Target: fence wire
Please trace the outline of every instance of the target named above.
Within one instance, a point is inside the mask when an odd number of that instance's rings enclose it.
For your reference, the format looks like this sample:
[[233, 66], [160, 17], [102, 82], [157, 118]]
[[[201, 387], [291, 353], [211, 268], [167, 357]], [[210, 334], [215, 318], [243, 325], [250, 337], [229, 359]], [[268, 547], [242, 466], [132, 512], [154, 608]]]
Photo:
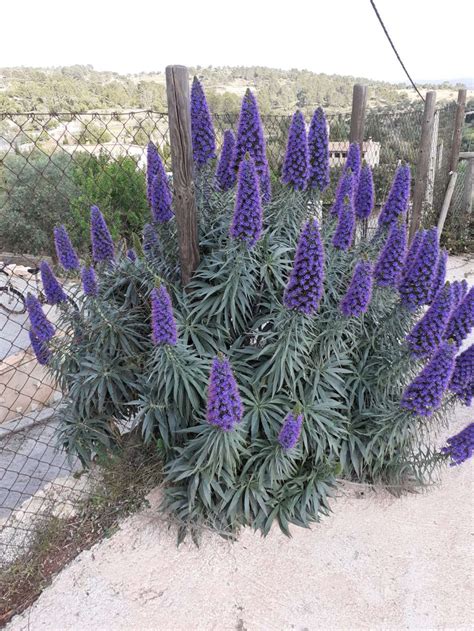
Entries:
[[[88, 254], [87, 216], [91, 204], [97, 204], [105, 215], [114, 237], [127, 237], [140, 232], [149, 215], [145, 191], [146, 144], [151, 140], [158, 146], [167, 169], [171, 170], [168, 118], [166, 113], [138, 110], [118, 113], [0, 113], [0, 559], [6, 564], [27, 550], [38, 523], [52, 514], [67, 517], [88, 490], [88, 476], [79, 475], [80, 465], [57, 446], [55, 436], [57, 420], [61, 412], [61, 395], [33, 356], [30, 347], [24, 301], [27, 291], [42, 295], [37, 270], [40, 258], [55, 256], [51, 238], [53, 226], [63, 223], [67, 225], [75, 245], [84, 257]], [[418, 106], [401, 111], [380, 110], [367, 113], [363, 157], [373, 168], [378, 203], [382, 202], [387, 193], [393, 173], [400, 161], [408, 162], [415, 170], [423, 113]], [[432, 191], [426, 205], [439, 210], [446, 182], [447, 156], [452, 133], [453, 109], [451, 105], [437, 111], [437, 141], [432, 153]], [[350, 116], [346, 114], [329, 115], [331, 163], [331, 186], [325, 201], [331, 199], [349, 144]], [[274, 179], [279, 179], [290, 121], [289, 116], [262, 116], [271, 172]], [[214, 115], [217, 143], [220, 148], [225, 129], [237, 129], [237, 115]], [[460, 176], [453, 204], [454, 209], [459, 207], [462, 184]], [[454, 222], [460, 239], [466, 222]], [[55, 314], [52, 306], [49, 318], [54, 321]]]

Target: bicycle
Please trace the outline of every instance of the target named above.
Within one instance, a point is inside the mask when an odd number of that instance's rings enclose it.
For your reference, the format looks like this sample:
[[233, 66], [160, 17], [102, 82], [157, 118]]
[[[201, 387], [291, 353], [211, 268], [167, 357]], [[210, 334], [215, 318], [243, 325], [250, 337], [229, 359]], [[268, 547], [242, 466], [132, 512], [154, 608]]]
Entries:
[[6, 281], [0, 277], [0, 282], [3, 282], [0, 286], [0, 308], [10, 314], [22, 314], [26, 312], [26, 301], [21, 291], [18, 290], [13, 286], [12, 281], [13, 274], [5, 269], [8, 264], [4, 263], [0, 270], [0, 276], [6, 276]]

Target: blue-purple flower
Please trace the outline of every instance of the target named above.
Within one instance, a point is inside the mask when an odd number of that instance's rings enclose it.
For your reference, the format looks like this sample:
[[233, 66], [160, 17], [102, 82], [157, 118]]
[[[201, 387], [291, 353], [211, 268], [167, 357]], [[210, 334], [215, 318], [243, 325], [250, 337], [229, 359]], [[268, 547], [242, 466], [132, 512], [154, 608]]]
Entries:
[[413, 239], [408, 251], [405, 261], [404, 267], [402, 271], [402, 279], [406, 277], [411, 269], [412, 266], [417, 258], [420, 248], [421, 247], [426, 234], [426, 230], [421, 229], [416, 232]]
[[128, 248], [126, 254], [127, 258], [132, 262], [134, 262], [137, 260], [137, 256], [135, 250], [132, 248]]
[[236, 141], [233, 160], [233, 168], [237, 173], [240, 163], [247, 152], [253, 157], [258, 175], [260, 180], [260, 190], [263, 203], [269, 203], [271, 196], [270, 173], [266, 153], [266, 149], [262, 125], [256, 99], [251, 91], [247, 89], [242, 101]]
[[91, 233], [92, 255], [95, 262], [110, 261], [114, 259], [115, 251], [113, 241], [104, 218], [102, 214], [97, 206], [91, 206], [91, 223], [90, 225]]
[[301, 413], [291, 412], [286, 416], [278, 436], [278, 442], [285, 451], [292, 449], [296, 444], [300, 436], [303, 420], [303, 416]]
[[468, 289], [468, 282], [464, 279], [461, 281], [456, 280], [452, 282], [453, 294], [453, 312], [460, 305], [467, 293]]
[[376, 263], [374, 270], [374, 277], [376, 282], [379, 286], [398, 287], [401, 277], [406, 255], [407, 237], [407, 231], [405, 221], [393, 223], [390, 229], [389, 235]]
[[447, 264], [448, 254], [446, 250], [442, 250], [439, 254], [438, 262], [435, 274], [431, 285], [430, 292], [428, 298], [427, 304], [431, 304], [434, 300], [445, 284], [447, 268]]
[[259, 181], [252, 156], [246, 156], [242, 161], [239, 168], [237, 194], [230, 231], [230, 235], [232, 239], [244, 242], [249, 249], [254, 247], [261, 235], [263, 221], [263, 217], [259, 186]]
[[355, 232], [355, 225], [356, 225], [353, 196], [346, 195], [342, 208], [338, 217], [338, 223], [332, 239], [332, 243], [335, 248], [342, 250], [347, 250], [351, 247]]
[[356, 187], [360, 175], [361, 167], [361, 157], [360, 146], [358, 142], [354, 142], [350, 144], [347, 154], [346, 160], [343, 168], [344, 172], [350, 171], [354, 175], [355, 181], [355, 185]]
[[469, 334], [474, 324], [474, 285], [464, 297], [462, 301], [452, 314], [445, 331], [444, 338], [448, 340], [453, 340], [457, 349], [460, 348], [464, 340]]
[[173, 217], [172, 204], [172, 195], [168, 177], [164, 168], [163, 164], [159, 155], [157, 153], [156, 162], [156, 174], [151, 183], [150, 203], [152, 220], [158, 223], [164, 223], [168, 221]]
[[206, 419], [208, 423], [219, 428], [224, 431], [230, 431], [242, 420], [243, 412], [243, 408], [238, 388], [229, 360], [221, 355], [213, 359], [208, 386]]
[[202, 85], [196, 76], [194, 77], [191, 90], [191, 124], [193, 155], [194, 161], [198, 168], [203, 166], [216, 157], [215, 144], [215, 138], [211, 115], [209, 109]]
[[437, 267], [439, 255], [438, 235], [436, 228], [432, 228], [425, 232], [422, 244], [418, 249], [417, 255], [413, 263], [402, 280], [399, 288], [402, 304], [408, 309], [412, 311], [428, 302], [433, 281]]
[[468, 348], [457, 356], [455, 360], [455, 366], [449, 387], [451, 391], [455, 393], [467, 406], [471, 405], [472, 400], [474, 397], [474, 344], [471, 344]]
[[294, 114], [290, 126], [285, 156], [282, 171], [282, 176], [281, 181], [295, 190], [305, 190], [308, 177], [309, 162], [308, 161], [308, 149], [305, 122], [302, 112], [298, 110]]
[[48, 320], [38, 299], [28, 292], [26, 299], [26, 305], [30, 322], [32, 334], [41, 342], [47, 342], [54, 336], [55, 328], [53, 324]]
[[355, 195], [355, 211], [357, 218], [363, 220], [369, 218], [374, 206], [374, 186], [372, 170], [369, 165], [364, 164], [360, 172], [357, 189]]
[[151, 295], [151, 308], [152, 340], [154, 345], [161, 345], [165, 344], [173, 346], [177, 344], [177, 330], [172, 307], [171, 299], [164, 285], [160, 285], [159, 287], [152, 290]]
[[224, 135], [223, 144], [218, 164], [216, 171], [216, 175], [215, 179], [217, 188], [222, 191], [228, 191], [234, 187], [236, 180], [236, 172], [232, 165], [235, 145], [235, 138], [233, 132], [230, 130], [225, 130]]
[[355, 178], [351, 171], [343, 171], [339, 179], [335, 194], [334, 202], [329, 213], [339, 218], [344, 207], [346, 197], [348, 197], [352, 200], [354, 200], [355, 194]]
[[144, 224], [143, 233], [143, 251], [146, 256], [151, 259], [154, 260], [160, 259], [162, 254], [160, 242], [156, 231], [152, 224]]
[[345, 317], [357, 317], [366, 312], [371, 300], [372, 293], [373, 273], [371, 262], [364, 260], [360, 260], [356, 266], [350, 284], [346, 293], [341, 302], [341, 311]]
[[83, 266], [81, 270], [81, 278], [83, 290], [85, 295], [91, 297], [97, 296], [98, 292], [98, 287], [96, 275], [93, 266]]
[[430, 361], [421, 372], [407, 387], [404, 392], [401, 403], [402, 407], [420, 416], [429, 416], [440, 407], [445, 392], [451, 379], [454, 368], [454, 357], [456, 349], [454, 345], [443, 341]]
[[46, 343], [41, 340], [36, 336], [32, 330], [29, 330], [29, 336], [30, 340], [33, 351], [39, 364], [43, 365], [47, 365], [49, 361], [51, 356], [51, 352], [48, 347]]
[[67, 301], [67, 296], [50, 267], [46, 261], [41, 261], [40, 266], [41, 278], [45, 295], [48, 303], [51, 305], [57, 305], [58, 303]]
[[474, 423], [471, 423], [457, 434], [447, 439], [447, 446], [441, 449], [441, 453], [451, 458], [451, 466], [459, 465], [461, 464], [471, 457], [474, 451]]
[[308, 135], [308, 153], [309, 163], [308, 180], [307, 184], [308, 188], [317, 189], [322, 192], [329, 186], [330, 178], [329, 144], [328, 129], [325, 115], [323, 109], [320, 107], [316, 109], [312, 118]]
[[153, 142], [150, 141], [147, 146], [147, 169], [146, 173], [147, 195], [147, 199], [150, 206], [151, 204], [151, 200], [152, 184], [154, 179], [157, 174], [161, 164], [162, 167], [161, 159], [159, 155], [156, 147]]
[[409, 165], [402, 165], [397, 168], [389, 194], [379, 216], [378, 222], [379, 228], [386, 228], [392, 225], [396, 222], [399, 216], [407, 212], [410, 193], [411, 172]]
[[318, 308], [323, 293], [324, 271], [324, 252], [317, 219], [313, 218], [307, 221], [304, 225], [299, 238], [292, 271], [284, 293], [283, 301], [286, 308], [298, 311], [307, 315], [313, 314]]
[[452, 288], [448, 282], [443, 289], [438, 294], [435, 300], [421, 319], [413, 328], [407, 337], [407, 343], [413, 356], [421, 358], [427, 357], [436, 351], [441, 342], [450, 317], [452, 306]]
[[80, 263], [77, 255], [74, 249], [67, 231], [64, 225], [54, 227], [54, 239], [57, 256], [60, 263], [64, 269], [70, 271], [79, 269]]

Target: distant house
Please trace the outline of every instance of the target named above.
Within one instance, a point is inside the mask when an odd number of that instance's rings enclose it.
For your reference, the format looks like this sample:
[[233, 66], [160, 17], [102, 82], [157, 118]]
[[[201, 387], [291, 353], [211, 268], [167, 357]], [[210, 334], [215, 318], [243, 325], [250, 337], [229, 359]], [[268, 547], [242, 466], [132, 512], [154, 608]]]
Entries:
[[[330, 165], [332, 167], [342, 166], [345, 162], [350, 144], [348, 141], [329, 141]], [[380, 160], [380, 143], [376, 142], [369, 138], [368, 140], [363, 142], [363, 146], [362, 150], [363, 154], [363, 158], [369, 166], [373, 167], [379, 164]]]

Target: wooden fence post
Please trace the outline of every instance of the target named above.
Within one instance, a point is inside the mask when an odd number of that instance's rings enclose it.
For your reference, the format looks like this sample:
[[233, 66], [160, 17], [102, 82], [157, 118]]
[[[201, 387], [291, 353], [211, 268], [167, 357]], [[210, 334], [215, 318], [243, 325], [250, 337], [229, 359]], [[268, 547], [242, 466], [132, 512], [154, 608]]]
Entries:
[[426, 94], [421, 133], [415, 177], [412, 212], [409, 234], [410, 243], [415, 233], [420, 228], [423, 207], [423, 203], [425, 199], [429, 166], [433, 136], [433, 130], [435, 114], [436, 95], [436, 91], [428, 91]]
[[467, 221], [469, 221], [469, 216], [472, 211], [473, 205], [474, 183], [474, 157], [472, 157], [467, 160], [466, 170], [464, 178], [464, 182], [462, 202], [462, 212]]
[[193, 177], [193, 162], [191, 128], [189, 86], [189, 76], [188, 69], [184, 66], [175, 65], [166, 67], [166, 81], [173, 179], [174, 199], [174, 207], [176, 219], [179, 248], [182, 281], [184, 285], [188, 283], [199, 263], [199, 256], [197, 222], [197, 210]]
[[458, 92], [458, 96], [455, 116], [453, 133], [448, 166], [448, 173], [456, 171], [458, 163], [462, 137], [462, 132], [464, 123], [467, 89], [460, 89]]
[[353, 94], [351, 120], [350, 131], [350, 143], [356, 142], [360, 144], [361, 152], [361, 156], [363, 159], [363, 146], [364, 134], [365, 114], [367, 98], [367, 87], [360, 84], [355, 84], [353, 88]]

